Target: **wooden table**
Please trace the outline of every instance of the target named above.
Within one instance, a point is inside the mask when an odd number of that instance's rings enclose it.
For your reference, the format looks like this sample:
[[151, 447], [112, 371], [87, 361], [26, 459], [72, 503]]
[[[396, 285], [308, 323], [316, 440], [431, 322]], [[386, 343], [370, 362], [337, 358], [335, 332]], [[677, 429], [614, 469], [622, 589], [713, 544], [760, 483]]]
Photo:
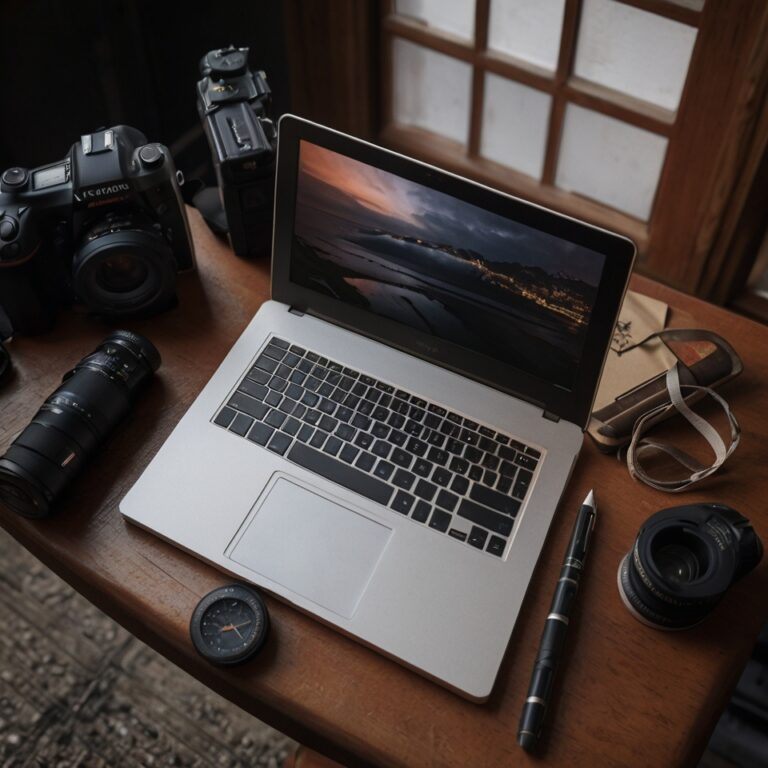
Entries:
[[[723, 391], [744, 428], [742, 444], [721, 473], [681, 496], [666, 495], [634, 482], [621, 462], [599, 453], [588, 439], [551, 529], [491, 699], [484, 705], [471, 704], [270, 597], [273, 633], [260, 657], [235, 671], [212, 667], [195, 654], [188, 636], [188, 619], [201, 596], [229, 579], [210, 567], [123, 521], [117, 505], [268, 294], [268, 264], [243, 262], [211, 235], [193, 210], [190, 215], [197, 245], [199, 274], [182, 276], [178, 309], [129, 327], [149, 336], [163, 353], [163, 367], [132, 414], [74, 484], [53, 518], [33, 522], [0, 510], [0, 524], [48, 566], [134, 634], [206, 684], [268, 723], [342, 762], [421, 766], [598, 765], [674, 766], [695, 765], [768, 613], [768, 559], [733, 589], [708, 620], [695, 629], [678, 633], [658, 632], [639, 623], [623, 607], [616, 588], [616, 570], [643, 520], [660, 508], [701, 500], [726, 501], [751, 519], [764, 541], [768, 542], [765, 465], [768, 449], [765, 384], [768, 379], [768, 329], [638, 277], [632, 286], [664, 300], [730, 340], [743, 357], [746, 372]], [[577, 621], [572, 624], [566, 670], [562, 671], [538, 757], [529, 757], [516, 744], [516, 728], [532, 665], [575, 510], [591, 486], [596, 488], [600, 515], [592, 555], [582, 584]], [[17, 375], [0, 393], [0, 450], [25, 425], [68, 368], [96, 345], [109, 329], [83, 314], [66, 312], [47, 336], [16, 340], [10, 347]]]

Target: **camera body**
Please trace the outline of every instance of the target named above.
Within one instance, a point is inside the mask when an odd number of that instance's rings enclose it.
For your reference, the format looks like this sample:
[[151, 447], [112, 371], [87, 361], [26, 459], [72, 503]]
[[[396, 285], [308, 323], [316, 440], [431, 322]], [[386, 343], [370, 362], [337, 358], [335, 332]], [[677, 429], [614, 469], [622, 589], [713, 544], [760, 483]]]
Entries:
[[91, 311], [108, 318], [148, 315], [174, 304], [176, 272], [195, 268], [193, 248], [179, 186], [179, 178], [168, 149], [159, 143], [148, 143], [141, 131], [122, 125], [84, 135], [61, 161], [29, 170], [13, 166], [0, 176], [0, 338], [49, 330], [57, 309], [78, 299]]
[[197, 84], [197, 106], [212, 153], [221, 202], [226, 218], [230, 242], [236, 254], [246, 257], [269, 256], [271, 245], [277, 132], [271, 119], [271, 93], [264, 71], [251, 72], [248, 68], [248, 48], [231, 47], [208, 52], [200, 62], [201, 79]]

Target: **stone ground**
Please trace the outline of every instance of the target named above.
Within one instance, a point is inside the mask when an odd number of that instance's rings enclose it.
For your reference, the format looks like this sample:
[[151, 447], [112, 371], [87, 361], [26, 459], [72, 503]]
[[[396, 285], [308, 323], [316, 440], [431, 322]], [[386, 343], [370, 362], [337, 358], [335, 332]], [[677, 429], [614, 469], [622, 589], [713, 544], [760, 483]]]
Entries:
[[158, 655], [85, 600], [0, 529], [0, 767], [5, 768], [121, 768], [125, 766], [157, 766], [237, 768], [248, 766], [278, 767], [296, 743], [231, 704]]

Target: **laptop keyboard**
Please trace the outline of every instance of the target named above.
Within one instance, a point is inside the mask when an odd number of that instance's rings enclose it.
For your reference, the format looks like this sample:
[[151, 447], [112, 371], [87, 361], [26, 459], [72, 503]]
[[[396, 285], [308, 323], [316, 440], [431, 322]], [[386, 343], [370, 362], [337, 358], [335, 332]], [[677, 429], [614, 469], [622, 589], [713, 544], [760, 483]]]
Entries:
[[424, 399], [274, 336], [225, 405], [215, 414], [214, 423], [276, 453], [301, 466], [435, 530], [495, 556], [502, 556], [542, 454], [539, 450]]

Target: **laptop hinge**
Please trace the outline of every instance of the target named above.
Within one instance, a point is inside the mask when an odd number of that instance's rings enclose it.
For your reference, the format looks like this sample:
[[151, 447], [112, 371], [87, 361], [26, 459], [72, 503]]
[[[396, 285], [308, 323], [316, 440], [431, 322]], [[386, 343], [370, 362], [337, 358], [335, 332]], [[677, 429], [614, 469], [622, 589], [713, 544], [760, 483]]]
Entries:
[[548, 420], [552, 421], [556, 423], [560, 421], [560, 416], [554, 413], [546, 411], [543, 411], [543, 417]]
[[290, 306], [288, 311], [293, 314], [301, 317], [305, 314], [305, 310], [299, 307], [294, 306]]

